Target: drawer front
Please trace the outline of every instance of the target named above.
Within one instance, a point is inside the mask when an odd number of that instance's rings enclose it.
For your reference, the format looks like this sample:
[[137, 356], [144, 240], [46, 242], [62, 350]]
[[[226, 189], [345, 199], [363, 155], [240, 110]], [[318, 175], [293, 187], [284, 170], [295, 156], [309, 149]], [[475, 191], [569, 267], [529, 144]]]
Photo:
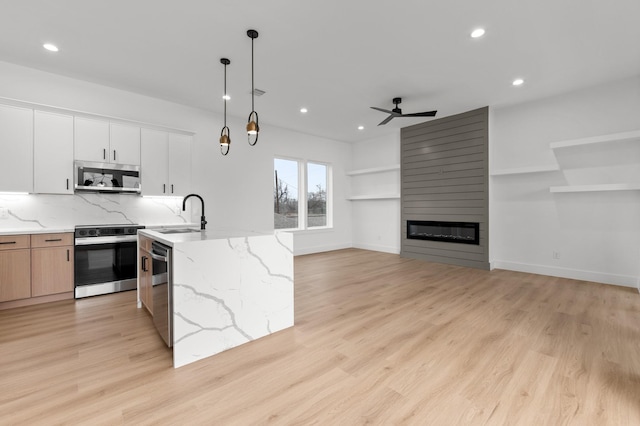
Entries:
[[30, 235], [2, 235], [0, 238], [0, 250], [4, 250], [21, 249], [30, 248]]
[[50, 234], [31, 234], [31, 247], [35, 248], [44, 247], [65, 246], [74, 245], [74, 233], [52, 233]]

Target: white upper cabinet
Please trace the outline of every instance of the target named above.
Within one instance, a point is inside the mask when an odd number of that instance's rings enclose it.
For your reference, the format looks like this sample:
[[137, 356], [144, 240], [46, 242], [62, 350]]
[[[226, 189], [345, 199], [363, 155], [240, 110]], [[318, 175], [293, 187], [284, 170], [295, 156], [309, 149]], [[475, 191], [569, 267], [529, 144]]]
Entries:
[[33, 192], [33, 110], [24, 108], [0, 105], [0, 192]]
[[141, 133], [141, 129], [137, 126], [114, 123], [110, 123], [110, 143], [109, 162], [114, 163], [133, 165], [140, 165]]
[[191, 152], [192, 136], [180, 134], [169, 133], [169, 173], [170, 191], [171, 195], [184, 196], [189, 194], [191, 186]]
[[140, 127], [110, 122], [106, 120], [100, 120], [76, 117], [74, 130], [75, 140], [75, 160], [133, 165], [140, 165]]
[[155, 196], [170, 195], [168, 192], [168, 176], [169, 152], [168, 148], [169, 140], [169, 136], [167, 132], [142, 128], [141, 131], [141, 175], [142, 191], [143, 195], [151, 195]]
[[74, 122], [72, 116], [55, 113], [45, 112], [36, 110], [34, 114], [34, 192], [39, 193], [62, 194], [73, 194], [73, 165], [74, 143]]
[[191, 148], [192, 136], [142, 128], [141, 133], [141, 169], [142, 191], [143, 195], [164, 196], [183, 196], [189, 193], [191, 181]]
[[76, 160], [99, 162], [108, 162], [110, 157], [110, 147], [109, 122], [105, 121], [75, 117], [75, 126], [74, 130], [75, 138], [74, 151]]

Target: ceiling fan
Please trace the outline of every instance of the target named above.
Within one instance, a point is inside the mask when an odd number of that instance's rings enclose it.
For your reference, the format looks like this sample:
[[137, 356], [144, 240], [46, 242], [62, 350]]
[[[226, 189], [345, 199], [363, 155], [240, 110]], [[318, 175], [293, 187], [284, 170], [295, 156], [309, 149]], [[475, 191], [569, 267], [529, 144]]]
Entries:
[[391, 101], [396, 105], [392, 110], [388, 110], [376, 107], [370, 107], [373, 109], [390, 114], [387, 118], [377, 125], [384, 125], [394, 118], [399, 117], [431, 117], [435, 116], [437, 112], [436, 110], [432, 111], [415, 113], [407, 114], [403, 114], [401, 109], [397, 106], [403, 101], [399, 96]]

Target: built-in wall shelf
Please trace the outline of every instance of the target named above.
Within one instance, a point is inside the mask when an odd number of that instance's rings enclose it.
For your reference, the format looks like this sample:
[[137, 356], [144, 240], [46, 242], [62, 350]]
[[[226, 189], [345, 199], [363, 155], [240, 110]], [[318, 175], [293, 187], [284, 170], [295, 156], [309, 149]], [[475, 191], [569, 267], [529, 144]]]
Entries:
[[577, 139], [556, 142], [550, 143], [550, 148], [553, 149], [573, 147], [577, 146], [601, 143], [609, 143], [627, 141], [640, 141], [640, 129], [635, 131], [625, 132]]
[[400, 164], [385, 166], [364, 169], [354, 170], [346, 172], [346, 175], [350, 176], [379, 173], [398, 170], [400, 169]]
[[381, 194], [379, 195], [361, 195], [348, 197], [347, 200], [355, 201], [362, 200], [373, 200], [394, 199], [398, 199], [400, 198], [400, 194]]
[[555, 165], [534, 166], [530, 166], [515, 168], [496, 170], [491, 173], [491, 176], [520, 175], [521, 174], [542, 173], [546, 172], [559, 171], [560, 169], [559, 165], [555, 164]]
[[592, 192], [615, 191], [629, 191], [640, 190], [640, 183], [623, 183], [621, 184], [607, 184], [585, 185], [554, 186], [550, 188], [550, 192], [555, 193], [578, 192]]

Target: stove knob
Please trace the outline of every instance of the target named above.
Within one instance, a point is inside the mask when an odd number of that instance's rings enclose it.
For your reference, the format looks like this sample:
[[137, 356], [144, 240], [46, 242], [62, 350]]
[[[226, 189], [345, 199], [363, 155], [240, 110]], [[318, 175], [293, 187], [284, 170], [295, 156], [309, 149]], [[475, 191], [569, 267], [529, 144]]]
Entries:
[[93, 230], [89, 230], [89, 235], [93, 236], [97, 235], [97, 231], [92, 229]]
[[80, 236], [85, 236], [87, 232], [86, 230], [80, 230], [79, 233]]

